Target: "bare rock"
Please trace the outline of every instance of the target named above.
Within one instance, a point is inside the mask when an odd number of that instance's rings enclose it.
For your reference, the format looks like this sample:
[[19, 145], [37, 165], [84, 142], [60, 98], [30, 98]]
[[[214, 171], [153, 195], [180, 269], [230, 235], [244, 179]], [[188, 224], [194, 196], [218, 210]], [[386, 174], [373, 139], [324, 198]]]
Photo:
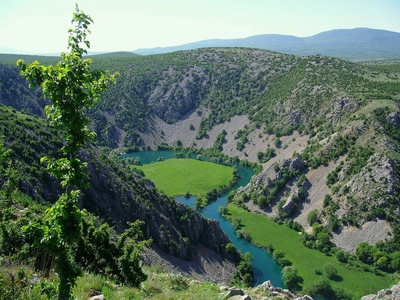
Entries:
[[88, 300], [106, 300], [105, 296], [101, 294], [102, 295], [97, 295], [89, 298]]
[[240, 289], [232, 288], [227, 291], [221, 294], [220, 293], [221, 297], [220, 298], [224, 300], [227, 300], [234, 296], [243, 296], [244, 294], [244, 292]]
[[272, 288], [272, 284], [270, 280], [266, 281], [257, 287], [257, 288], [261, 288], [263, 291], [264, 292], [270, 289], [271, 286]]
[[390, 113], [387, 117], [387, 118], [395, 127], [399, 129], [400, 127], [400, 118], [397, 112], [394, 112]]
[[242, 296], [239, 295], [231, 297], [230, 296], [229, 300], [251, 300], [251, 297], [248, 295], [244, 295]]
[[299, 156], [296, 156], [292, 158], [290, 164], [290, 168], [294, 170], [302, 170], [304, 169], [306, 165], [305, 164], [300, 158]]

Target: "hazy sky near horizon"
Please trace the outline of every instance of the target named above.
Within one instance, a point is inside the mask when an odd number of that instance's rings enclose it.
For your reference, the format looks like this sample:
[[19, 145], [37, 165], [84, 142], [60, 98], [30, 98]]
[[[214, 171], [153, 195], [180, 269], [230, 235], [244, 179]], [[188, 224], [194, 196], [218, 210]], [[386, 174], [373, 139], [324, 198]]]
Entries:
[[72, 27], [71, 20], [77, 2], [80, 9], [93, 18], [94, 23], [89, 29], [93, 32], [89, 37], [91, 44], [91, 51], [131, 51], [142, 48], [174, 46], [207, 39], [221, 39], [240, 38], [260, 34], [282, 34], [303, 37], [334, 29], [346, 29], [364, 27], [400, 32], [400, 0], [394, 0], [196, 0], [40, 0], [0, 0], [0, 47], [14, 49], [21, 53], [50, 53], [66, 51], [68, 35], [67, 30]]

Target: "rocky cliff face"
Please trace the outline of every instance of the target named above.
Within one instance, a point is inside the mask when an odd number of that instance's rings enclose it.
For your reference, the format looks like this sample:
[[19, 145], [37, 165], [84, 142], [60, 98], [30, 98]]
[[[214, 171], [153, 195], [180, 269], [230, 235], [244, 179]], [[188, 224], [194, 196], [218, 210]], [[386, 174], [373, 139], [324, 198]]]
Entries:
[[218, 221], [206, 219], [188, 207], [162, 194], [157, 190], [152, 182], [127, 169], [122, 168], [122, 166], [114, 165], [112, 169], [106, 165], [93, 153], [85, 153], [83, 159], [89, 163], [88, 168], [91, 179], [91, 186], [89, 190], [85, 191], [81, 206], [95, 213], [115, 225], [117, 230], [124, 230], [127, 226], [127, 222], [132, 222], [139, 218], [145, 222], [143, 230], [146, 238], [152, 238], [154, 244], [164, 251], [182, 259], [191, 260], [196, 253], [196, 247], [200, 245], [218, 253], [225, 254], [225, 244], [230, 242], [225, 233], [220, 229]]
[[15, 67], [8, 66], [0, 64], [0, 103], [1, 103], [7, 106], [11, 106], [17, 110], [21, 111], [21, 110], [40, 116], [44, 116], [44, 106], [50, 103], [48, 100], [43, 99], [42, 92], [40, 88], [33, 90], [28, 87], [27, 81], [20, 76]]
[[[144, 221], [142, 228], [145, 239], [152, 239], [154, 249], [158, 252], [160, 257], [168, 255], [181, 260], [181, 265], [185, 261], [199, 260], [199, 255], [205, 252], [219, 261], [227, 260], [230, 271], [223, 282], [228, 282], [233, 274], [234, 266], [233, 258], [225, 252], [225, 245], [230, 242], [228, 237], [221, 229], [217, 221], [205, 219], [200, 214], [168, 197], [157, 190], [152, 182], [119, 163], [113, 160], [93, 146], [87, 145], [86, 149], [79, 152], [80, 159], [88, 163], [87, 171], [90, 177], [90, 189], [82, 191], [84, 195], [80, 201], [80, 206], [95, 214], [114, 227], [116, 231], [121, 232], [128, 227], [128, 223], [138, 219]], [[3, 136], [5, 146], [11, 150], [10, 158], [19, 178], [19, 189], [38, 201], [55, 202], [63, 191], [59, 182], [48, 173], [44, 164], [40, 164], [40, 158], [45, 155], [57, 157], [58, 151], [62, 144], [62, 139], [58, 137], [59, 132], [46, 126], [42, 119], [33, 117], [18, 113], [10, 108], [0, 106], [0, 136]], [[203, 269], [199, 268], [195, 270], [202, 274]], [[0, 175], [0, 182], [4, 178]]]
[[[385, 210], [390, 206], [390, 202], [396, 191], [396, 183], [398, 180], [396, 177], [393, 164], [389, 158], [377, 153], [376, 153], [368, 159], [366, 166], [362, 168], [361, 172], [349, 180], [338, 193], [333, 196], [336, 201], [341, 203], [337, 215], [341, 218], [345, 217], [347, 212], [351, 211], [360, 216], [359, 226], [363, 224], [368, 220], [368, 213], [373, 210], [380, 209]], [[339, 177], [345, 177], [346, 167], [339, 173]], [[366, 211], [365, 207], [369, 207]]]
[[[209, 77], [206, 73], [203, 67], [192, 67], [187, 70], [184, 77], [182, 76], [181, 71], [177, 70], [170, 66], [163, 74], [162, 79], [159, 81], [149, 97], [148, 102], [157, 116], [164, 120], [168, 123], [172, 123], [177, 121], [184, 115], [199, 104], [205, 91], [210, 87]], [[171, 86], [170, 82], [174, 79], [174, 82]]]

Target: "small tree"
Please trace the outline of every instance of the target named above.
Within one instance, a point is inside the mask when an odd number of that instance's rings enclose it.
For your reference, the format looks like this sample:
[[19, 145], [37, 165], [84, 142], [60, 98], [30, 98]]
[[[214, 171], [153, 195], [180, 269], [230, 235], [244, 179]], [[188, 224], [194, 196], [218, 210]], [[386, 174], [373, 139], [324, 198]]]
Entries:
[[336, 275], [337, 277], [338, 272], [334, 264], [328, 262], [324, 264], [324, 270], [326, 275], [329, 279], [333, 279]]
[[321, 245], [325, 245], [330, 243], [330, 237], [328, 233], [324, 232], [320, 232], [319, 234], [318, 232], [317, 239], [319, 244]]
[[360, 242], [356, 250], [356, 255], [360, 261], [365, 262], [363, 263], [371, 264], [373, 261], [373, 255], [376, 249], [374, 249], [374, 247], [365, 242]]
[[4, 142], [3, 137], [0, 137], [0, 170], [2, 173], [4, 166], [4, 164], [8, 161], [11, 150], [6, 148], [4, 144]]
[[296, 268], [293, 266], [285, 266], [282, 271], [282, 278], [286, 286], [291, 290], [299, 290], [300, 288], [299, 284], [302, 280], [302, 278], [298, 276], [298, 272]]
[[[4, 196], [4, 205], [9, 205], [12, 201], [12, 194], [15, 189], [17, 189], [18, 183], [18, 174], [16, 170], [12, 166], [12, 161], [10, 157], [11, 151], [10, 149], [7, 149], [4, 143], [3, 137], [0, 136], [0, 178], [4, 180], [2, 185], [0, 181], [0, 202]], [[0, 208], [3, 209], [3, 203], [0, 203]]]
[[73, 16], [74, 29], [69, 29], [68, 47], [71, 53], [62, 53], [61, 60], [55, 65], [43, 66], [36, 61], [29, 65], [20, 60], [16, 61], [22, 76], [28, 80], [31, 88], [39, 84], [43, 90], [44, 97], [50, 98], [52, 105], [46, 106], [45, 111], [51, 125], [61, 129], [65, 136], [65, 145], [61, 148], [63, 156], [60, 158], [44, 157], [40, 160], [47, 163], [47, 168], [52, 175], [61, 180], [61, 185], [67, 189], [52, 207], [46, 211], [43, 224], [32, 224], [30, 229], [34, 230], [37, 237], [37, 245], [43, 247], [55, 256], [56, 264], [56, 271], [60, 279], [58, 299], [72, 299], [72, 288], [75, 284], [80, 271], [73, 258], [73, 250], [81, 235], [81, 225], [82, 213], [78, 207], [78, 201], [80, 197], [80, 188], [87, 188], [89, 177], [85, 170], [87, 163], [81, 161], [77, 156], [78, 151], [87, 143], [93, 139], [96, 133], [89, 131], [89, 120], [85, 113], [86, 109], [93, 106], [101, 96], [102, 92], [107, 89], [110, 83], [115, 83], [117, 74], [112, 75], [107, 72], [91, 70], [91, 59], [83, 59], [83, 54], [87, 54], [86, 48], [90, 48], [90, 43], [86, 38], [89, 32], [88, 27], [94, 21], [81, 10], [77, 6]]
[[261, 208], [265, 208], [263, 207], [267, 206], [267, 197], [263, 195], [260, 195], [257, 199], [257, 203], [260, 207]]
[[319, 210], [315, 209], [311, 211], [310, 211], [307, 216], [307, 221], [309, 225], [313, 225], [314, 223], [318, 222], [318, 211]]
[[235, 245], [231, 243], [228, 243], [226, 246], [226, 252], [230, 254], [236, 254], [237, 251]]
[[232, 280], [232, 284], [246, 287], [250, 287], [253, 279], [254, 274], [253, 271], [252, 266], [252, 262], [251, 262], [253, 258], [251, 254], [252, 253], [246, 252], [248, 253], [242, 254], [240, 255], [241, 259], [240, 263], [237, 265], [235, 274], [234, 275]]

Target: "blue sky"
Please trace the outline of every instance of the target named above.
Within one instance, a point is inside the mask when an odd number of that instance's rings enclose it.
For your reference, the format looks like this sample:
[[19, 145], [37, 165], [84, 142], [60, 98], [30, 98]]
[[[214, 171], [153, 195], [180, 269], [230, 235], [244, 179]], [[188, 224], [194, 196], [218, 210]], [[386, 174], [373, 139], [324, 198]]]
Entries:
[[293, 35], [300, 37], [310, 36], [326, 30], [366, 27], [400, 32], [400, 0], [394, 0], [195, 0], [51, 0], [0, 0], [0, 46], [16, 50], [20, 53], [50, 53], [66, 51], [67, 39], [67, 31], [71, 26], [72, 15], [76, 2], [82, 10], [93, 18], [95, 23], [90, 27], [92, 34], [89, 38], [92, 46], [90, 51], [132, 51], [139, 48], [146, 48], [172, 46], [207, 39], [219, 38], [224, 39], [245, 37], [258, 34], [267, 34], [271, 33]]

